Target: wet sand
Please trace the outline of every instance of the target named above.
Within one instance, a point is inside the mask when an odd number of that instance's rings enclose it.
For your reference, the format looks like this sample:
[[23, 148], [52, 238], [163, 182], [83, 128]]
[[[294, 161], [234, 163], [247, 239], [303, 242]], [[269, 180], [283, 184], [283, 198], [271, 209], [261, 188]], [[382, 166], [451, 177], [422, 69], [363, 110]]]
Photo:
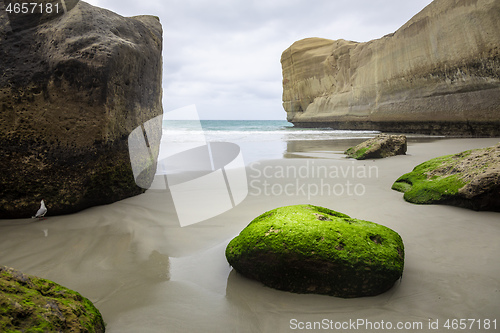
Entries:
[[[319, 322], [324, 326], [322, 331], [354, 331], [353, 322], [359, 323], [356, 331], [384, 331], [390, 321], [393, 331], [416, 332], [444, 332], [446, 319], [496, 319], [497, 331], [500, 324], [500, 213], [476, 212], [455, 207], [434, 205], [422, 206], [405, 203], [401, 193], [389, 189], [395, 180], [418, 164], [431, 158], [469, 149], [492, 146], [500, 139], [452, 139], [409, 144], [408, 155], [379, 160], [359, 161], [344, 159], [337, 148], [329, 152], [313, 146], [300, 152], [300, 158], [254, 162], [247, 167], [249, 194], [242, 203], [230, 211], [206, 221], [180, 228], [169, 191], [154, 191], [110, 205], [92, 208], [73, 215], [51, 217], [39, 222], [32, 220], [0, 220], [0, 264], [52, 280], [77, 291], [94, 302], [104, 316], [108, 332], [283, 332], [298, 331], [301, 326]], [[300, 295], [274, 290], [243, 277], [231, 270], [224, 257], [225, 247], [254, 217], [277, 206], [308, 203], [334, 209], [354, 217], [380, 223], [397, 231], [403, 238], [406, 254], [403, 278], [387, 293], [374, 297], [354, 299], [345, 299], [316, 295]], [[414, 329], [396, 330], [397, 322], [412, 325]], [[439, 330], [428, 328], [438, 320]], [[462, 332], [477, 332], [477, 325]], [[345, 329], [335, 330], [335, 323], [340, 327], [343, 323]]]

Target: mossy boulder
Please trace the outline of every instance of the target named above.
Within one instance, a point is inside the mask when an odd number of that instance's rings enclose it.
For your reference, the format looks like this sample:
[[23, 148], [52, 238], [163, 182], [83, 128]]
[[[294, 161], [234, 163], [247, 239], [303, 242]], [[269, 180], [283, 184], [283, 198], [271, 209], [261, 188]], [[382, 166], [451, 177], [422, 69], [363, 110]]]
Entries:
[[405, 155], [407, 150], [407, 138], [403, 135], [394, 135], [380, 134], [373, 138], [363, 142], [356, 146], [350, 148], [344, 152], [349, 157], [354, 158], [359, 160], [384, 158], [397, 155]]
[[323, 294], [347, 298], [378, 295], [390, 289], [402, 275], [404, 264], [404, 244], [398, 233], [384, 226], [371, 222], [352, 218], [344, 214], [325, 208], [309, 205], [297, 205], [278, 208], [267, 212], [254, 219], [240, 234], [229, 243], [226, 249], [226, 257], [229, 263], [236, 271], [249, 278], [259, 281], [268, 286], [276, 289], [298, 293], [308, 293]]
[[51, 281], [24, 274], [11, 268], [0, 266], [0, 331], [12, 333], [19, 332], [77, 332], [96, 333], [105, 332], [104, 323], [100, 313], [90, 301], [76, 292], [61, 286]]
[[476, 210], [483, 210], [500, 211], [500, 144], [493, 147], [465, 151], [461, 153], [434, 158], [415, 167], [413, 171], [402, 176], [393, 184], [392, 189], [403, 192], [405, 201], [417, 204], [448, 204]]

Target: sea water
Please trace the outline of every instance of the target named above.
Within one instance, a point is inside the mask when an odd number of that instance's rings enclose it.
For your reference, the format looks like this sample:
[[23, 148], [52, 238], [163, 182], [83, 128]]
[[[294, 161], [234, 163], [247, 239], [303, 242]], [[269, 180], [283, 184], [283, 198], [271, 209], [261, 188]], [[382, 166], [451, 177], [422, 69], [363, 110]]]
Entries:
[[[163, 123], [164, 134], [168, 133], [176, 137], [176, 142], [186, 142], [193, 141], [198, 135], [202, 134], [210, 142], [271, 142], [280, 141], [282, 142], [304, 140], [324, 140], [358, 138], [368, 138], [379, 132], [371, 131], [333, 130], [330, 128], [299, 128], [295, 127], [290, 123], [284, 120], [203, 120], [199, 121], [183, 120], [170, 120]], [[201, 123], [201, 132], [199, 125]]]
[[168, 145], [185, 145], [186, 149], [193, 145], [214, 142], [229, 142], [237, 144], [241, 150], [246, 164], [259, 160], [296, 157], [305, 151], [312, 152], [333, 152], [348, 146], [351, 142], [362, 141], [372, 137], [380, 132], [374, 131], [333, 130], [329, 128], [298, 128], [284, 120], [203, 120], [199, 121], [187, 120], [169, 120], [163, 122], [162, 148], [160, 154], [160, 160], [163, 152]]

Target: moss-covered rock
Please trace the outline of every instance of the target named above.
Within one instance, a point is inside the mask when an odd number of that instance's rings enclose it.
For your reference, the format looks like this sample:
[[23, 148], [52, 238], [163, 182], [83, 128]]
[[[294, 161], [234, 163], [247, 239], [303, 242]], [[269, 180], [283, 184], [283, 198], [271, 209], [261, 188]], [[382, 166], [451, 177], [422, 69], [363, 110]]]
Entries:
[[0, 331], [12, 333], [19, 332], [74, 332], [99, 333], [105, 331], [103, 320], [100, 313], [89, 300], [83, 297], [78, 293], [61, 286], [51, 281], [24, 274], [11, 268], [0, 266]]
[[402, 176], [393, 184], [392, 189], [403, 192], [405, 201], [417, 204], [448, 204], [478, 210], [485, 210], [500, 211], [500, 144], [494, 147], [465, 151], [461, 153], [434, 158], [415, 167], [413, 171]]
[[397, 155], [405, 155], [407, 150], [407, 138], [403, 135], [393, 135], [381, 134], [373, 138], [365, 141], [360, 144], [345, 151], [345, 154], [349, 157], [354, 158], [359, 160], [384, 158]]
[[386, 291], [402, 276], [404, 264], [404, 246], [401, 237], [394, 231], [384, 226], [371, 222], [355, 219], [341, 213], [324, 208], [310, 205], [297, 205], [278, 208], [267, 212], [254, 219], [241, 233], [228, 244], [226, 251], [226, 259], [236, 271], [249, 278], [257, 280], [270, 287], [291, 292], [324, 294], [346, 298], [377, 295]]

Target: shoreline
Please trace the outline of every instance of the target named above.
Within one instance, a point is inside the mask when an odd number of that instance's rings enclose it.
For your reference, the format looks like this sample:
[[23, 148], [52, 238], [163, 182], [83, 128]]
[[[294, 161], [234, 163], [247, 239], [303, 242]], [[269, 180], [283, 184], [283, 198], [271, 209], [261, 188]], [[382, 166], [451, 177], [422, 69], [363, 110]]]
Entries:
[[435, 121], [426, 121], [394, 119], [387, 119], [382, 121], [376, 120], [369, 120], [367, 116], [362, 120], [356, 119], [356, 117], [342, 116], [334, 117], [336, 116], [323, 115], [323, 116], [312, 118], [308, 121], [301, 120], [295, 121], [289, 121], [298, 128], [313, 128], [320, 124], [336, 130], [352, 129], [359, 130], [374, 130], [384, 132], [392, 132], [400, 134], [413, 133], [419, 133], [427, 135], [438, 135], [455, 136], [465, 138], [490, 138], [500, 135], [499, 128], [500, 123], [497, 121], [451, 121], [447, 120]]
[[[285, 158], [259, 161], [247, 166], [248, 182], [256, 181], [243, 202], [231, 210], [203, 222], [180, 228], [170, 191], [149, 190], [144, 194], [109, 205], [94, 207], [72, 215], [48, 217], [46, 221], [22, 220], [0, 220], [0, 250], [2, 254], [2, 265], [11, 266], [26, 273], [52, 280], [89, 298], [102, 313], [108, 332], [235, 332], [290, 332], [294, 323], [321, 322], [326, 319], [342, 323], [361, 319], [373, 322], [421, 322], [423, 327], [415, 332], [436, 332], [428, 326], [438, 319], [442, 329], [446, 319], [465, 318], [500, 320], [498, 313], [500, 303], [499, 214], [494, 212], [476, 212], [456, 207], [435, 205], [422, 206], [404, 202], [401, 193], [391, 190], [392, 183], [400, 176], [419, 164], [432, 158], [496, 144], [500, 138], [483, 139], [447, 139], [424, 143], [409, 142], [407, 155], [377, 160], [356, 161], [340, 158], [338, 153], [322, 152], [327, 158], [313, 158], [307, 155], [321, 147], [310, 147], [304, 158]], [[330, 208], [351, 216], [385, 225], [399, 233], [404, 240], [406, 256], [403, 278], [391, 290], [379, 296], [347, 300], [328, 296], [295, 294], [274, 290], [242, 277], [230, 268], [224, 256], [225, 247], [254, 217], [274, 208], [295, 204], [311, 204]], [[347, 181], [364, 186], [363, 195], [313, 195], [305, 189], [288, 196], [284, 189], [298, 180], [306, 184], [329, 184], [331, 188]], [[264, 181], [283, 190], [281, 195], [258, 193], [254, 188], [262, 188]], [[330, 172], [297, 176], [300, 168], [307, 170], [311, 165]], [[378, 170], [361, 178], [359, 171]], [[289, 173], [278, 177], [275, 173], [288, 169]], [[342, 172], [353, 166], [356, 172]], [[274, 172], [264, 174], [265, 167]], [[359, 331], [371, 331], [362, 326]], [[331, 172], [336, 168], [338, 176]]]

